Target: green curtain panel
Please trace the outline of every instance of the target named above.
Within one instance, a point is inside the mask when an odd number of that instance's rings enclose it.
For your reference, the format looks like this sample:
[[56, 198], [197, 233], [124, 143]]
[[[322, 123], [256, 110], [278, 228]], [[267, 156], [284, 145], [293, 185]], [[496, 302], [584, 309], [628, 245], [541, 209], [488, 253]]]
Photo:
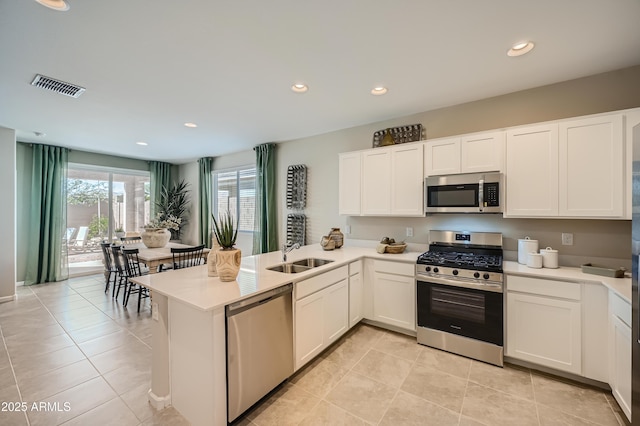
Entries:
[[253, 254], [260, 254], [278, 250], [277, 228], [276, 191], [276, 150], [274, 144], [263, 144], [255, 147], [256, 157], [256, 198], [254, 235], [253, 248]]
[[25, 278], [25, 285], [29, 285], [47, 282], [61, 281], [68, 278], [68, 268], [66, 246], [64, 239], [66, 233], [67, 187], [68, 149], [44, 145], [33, 145], [32, 180], [30, 202], [29, 229], [27, 257], [27, 268]]
[[151, 218], [154, 218], [156, 214], [156, 201], [160, 200], [162, 188], [164, 186], [168, 188], [171, 184], [171, 164], [163, 162], [150, 161], [150, 208]]
[[199, 166], [199, 206], [200, 244], [205, 244], [207, 248], [212, 248], [212, 242], [210, 234], [212, 228], [211, 219], [212, 189], [212, 172], [213, 158], [209, 157], [205, 157], [198, 160]]

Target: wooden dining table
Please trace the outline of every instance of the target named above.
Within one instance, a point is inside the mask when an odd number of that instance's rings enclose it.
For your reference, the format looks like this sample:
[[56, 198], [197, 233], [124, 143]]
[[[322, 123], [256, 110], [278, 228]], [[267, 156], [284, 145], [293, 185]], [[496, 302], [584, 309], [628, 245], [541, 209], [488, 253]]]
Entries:
[[[149, 270], [149, 274], [153, 274], [158, 272], [158, 267], [163, 264], [171, 264], [173, 261], [173, 255], [171, 252], [171, 248], [184, 248], [193, 247], [192, 245], [188, 245], [170, 242], [167, 245], [161, 248], [148, 248], [142, 243], [129, 244], [124, 247], [129, 248], [136, 248], [139, 250], [138, 257], [140, 261], [146, 264]], [[203, 250], [202, 257], [206, 263], [208, 252], [209, 254], [210, 249], [205, 247]]]

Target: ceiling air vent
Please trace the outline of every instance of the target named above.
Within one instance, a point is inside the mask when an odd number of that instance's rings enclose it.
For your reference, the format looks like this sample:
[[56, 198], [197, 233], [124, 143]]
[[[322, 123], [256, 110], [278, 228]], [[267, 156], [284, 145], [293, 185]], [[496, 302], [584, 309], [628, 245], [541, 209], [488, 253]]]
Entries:
[[48, 90], [50, 90], [63, 95], [68, 96], [75, 98], [78, 98], [86, 89], [80, 86], [68, 83], [48, 77], [38, 74], [37, 74], [31, 83], [31, 85]]

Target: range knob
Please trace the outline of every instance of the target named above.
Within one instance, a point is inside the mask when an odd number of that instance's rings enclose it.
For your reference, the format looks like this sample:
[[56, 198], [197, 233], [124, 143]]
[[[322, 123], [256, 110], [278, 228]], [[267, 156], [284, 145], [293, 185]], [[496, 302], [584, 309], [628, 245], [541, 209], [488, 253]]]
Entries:
[[484, 279], [487, 280], [491, 277], [490, 276], [488, 273], [484, 273], [483, 276]]
[[458, 275], [458, 270], [454, 269], [452, 272], [452, 273], [454, 276]]
[[474, 272], [473, 276], [475, 277], [473, 278], [477, 278], [476, 279], [480, 277], [480, 273], [478, 272]]
[[434, 267], [433, 270], [434, 273], [438, 273], [439, 272], [439, 268], [438, 267]]
[[430, 272], [431, 271], [431, 267], [430, 266], [426, 266], [425, 269], [426, 272]]

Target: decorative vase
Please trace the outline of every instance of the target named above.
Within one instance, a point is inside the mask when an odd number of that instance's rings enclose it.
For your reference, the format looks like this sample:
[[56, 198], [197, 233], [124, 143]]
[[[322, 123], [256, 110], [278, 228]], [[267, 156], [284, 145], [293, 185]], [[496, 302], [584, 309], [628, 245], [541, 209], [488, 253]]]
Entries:
[[145, 228], [141, 235], [142, 241], [146, 247], [151, 248], [161, 248], [165, 246], [169, 241], [171, 237], [171, 234], [168, 229], [164, 228]]
[[211, 277], [217, 277], [218, 275], [216, 265], [216, 254], [220, 247], [214, 235], [212, 238], [212, 247], [207, 256], [208, 276]]
[[321, 247], [326, 251], [335, 249], [335, 241], [330, 237], [332, 236], [322, 236], [321, 241]]
[[236, 280], [240, 269], [241, 257], [241, 249], [218, 249], [215, 254], [216, 260], [215, 262], [217, 271], [220, 281], [227, 282]]
[[341, 233], [340, 228], [332, 228], [330, 233], [328, 234], [335, 243], [335, 248], [339, 248], [343, 246], [344, 236], [342, 232]]

